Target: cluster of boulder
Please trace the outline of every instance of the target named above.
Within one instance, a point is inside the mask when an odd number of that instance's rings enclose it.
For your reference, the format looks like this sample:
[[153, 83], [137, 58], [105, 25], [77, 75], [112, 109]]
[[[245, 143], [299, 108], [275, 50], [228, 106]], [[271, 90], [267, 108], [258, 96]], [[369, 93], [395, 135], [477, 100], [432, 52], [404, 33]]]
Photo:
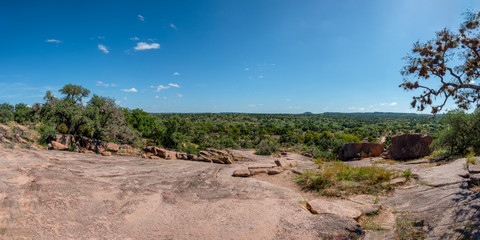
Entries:
[[105, 156], [110, 156], [113, 152], [117, 152], [121, 149], [127, 149], [132, 148], [128, 145], [123, 145], [119, 146], [118, 144], [114, 143], [86, 137], [82, 136], [76, 136], [69, 134], [57, 134], [50, 137], [48, 147], [53, 150], [72, 150], [84, 153], [96, 153], [101, 154]]
[[222, 164], [232, 164], [234, 160], [234, 156], [229, 152], [224, 150], [208, 149], [204, 151], [200, 151], [198, 155], [179, 152], [169, 150], [153, 146], [146, 146], [141, 149], [146, 153], [142, 156], [145, 158], [149, 158], [154, 159], [163, 158], [167, 160], [175, 159], [197, 161]]
[[275, 175], [283, 172], [285, 169], [293, 167], [297, 165], [297, 163], [292, 161], [287, 161], [279, 159], [274, 161], [275, 164], [259, 164], [251, 165], [245, 168], [236, 169], [233, 173], [232, 176], [237, 177], [250, 177], [255, 175], [262, 174]]
[[350, 160], [356, 158], [377, 157], [381, 156], [386, 159], [403, 160], [419, 158], [429, 155], [432, 152], [429, 146], [433, 140], [431, 136], [419, 134], [403, 134], [392, 137], [391, 146], [386, 152], [381, 144], [375, 143], [348, 143], [343, 145], [339, 153], [339, 158], [342, 160]]

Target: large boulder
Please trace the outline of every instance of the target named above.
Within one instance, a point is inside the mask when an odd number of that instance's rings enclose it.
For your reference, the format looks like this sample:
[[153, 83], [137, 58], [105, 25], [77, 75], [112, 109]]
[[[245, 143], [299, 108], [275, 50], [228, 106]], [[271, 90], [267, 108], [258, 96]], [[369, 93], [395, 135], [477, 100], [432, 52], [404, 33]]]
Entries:
[[404, 134], [398, 135], [393, 137], [391, 141], [391, 145], [387, 154], [384, 158], [389, 158], [397, 160], [403, 160], [420, 158], [428, 155], [432, 152], [429, 146], [433, 140], [432, 136], [427, 135], [417, 134]]
[[349, 160], [354, 158], [373, 157], [377, 157], [381, 155], [384, 150], [383, 146], [381, 144], [375, 143], [348, 143], [343, 145], [341, 149], [339, 154], [339, 158], [342, 160]]
[[54, 150], [65, 150], [69, 149], [69, 147], [63, 144], [56, 141], [51, 141], [51, 148]]

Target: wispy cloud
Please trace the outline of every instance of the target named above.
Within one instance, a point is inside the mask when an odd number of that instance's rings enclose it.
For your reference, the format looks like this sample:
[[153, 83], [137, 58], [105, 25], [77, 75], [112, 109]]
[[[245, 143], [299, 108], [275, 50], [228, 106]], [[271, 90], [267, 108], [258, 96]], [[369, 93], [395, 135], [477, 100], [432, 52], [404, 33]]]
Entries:
[[361, 111], [364, 111], [366, 109], [362, 107], [357, 110]]
[[295, 107], [291, 106], [287, 108], [290, 109], [299, 109], [302, 107], [298, 106], [293, 106]]
[[170, 27], [176, 30], [177, 30], [177, 27], [172, 23], [170, 23]]
[[113, 84], [106, 83], [101, 81], [97, 81], [96, 86], [109, 87], [115, 87], [118, 85], [111, 83]]
[[257, 107], [257, 105], [255, 104], [249, 104], [251, 105], [247, 105], [247, 107]]
[[135, 88], [131, 88], [129, 89], [121, 89], [121, 91], [126, 92], [130, 92], [135, 93], [139, 91]]
[[180, 88], [180, 86], [178, 84], [170, 83], [166, 86], [162, 85], [154, 86], [150, 86], [150, 88], [152, 88], [157, 89], [154, 91], [158, 92], [162, 90], [168, 89], [172, 87]]
[[251, 69], [249, 68], [244, 68], [245, 71], [249, 71]]
[[393, 106], [397, 105], [397, 102], [393, 102], [388, 105]]
[[134, 37], [128, 38], [133, 41], [136, 41], [141, 40], [139, 38], [135, 36], [136, 37]]
[[133, 48], [138, 51], [143, 50], [155, 49], [159, 49], [160, 48], [160, 44], [156, 43], [149, 44], [145, 42], [139, 42], [136, 44], [138, 45]]
[[105, 36], [97, 36], [98, 39], [103, 39], [101, 40], [105, 39]]
[[45, 41], [45, 42], [50, 43], [61, 43], [62, 41], [55, 39], [48, 39], [46, 40]]
[[182, 98], [184, 96], [181, 94], [177, 94], [178, 99], [179, 98]]
[[109, 51], [106, 46], [102, 44], [98, 44], [98, 49], [102, 51], [106, 54], [110, 53], [109, 52]]
[[141, 21], [145, 21], [145, 20], [144, 16], [140, 15], [138, 15], [139, 20]]
[[263, 79], [265, 77], [263, 75], [259, 75], [258, 77], [259, 79]]
[[180, 75], [180, 73], [178, 72], [174, 72], [173, 75], [176, 76]]

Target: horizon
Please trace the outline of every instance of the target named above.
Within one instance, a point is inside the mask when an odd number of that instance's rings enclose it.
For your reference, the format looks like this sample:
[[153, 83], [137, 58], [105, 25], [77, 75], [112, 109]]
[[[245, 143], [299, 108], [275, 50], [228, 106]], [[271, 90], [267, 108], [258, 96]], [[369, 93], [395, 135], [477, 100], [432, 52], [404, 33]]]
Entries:
[[[350, 113], [380, 112], [430, 114], [430, 107], [421, 113], [410, 107], [411, 97], [419, 92], [406, 92], [398, 87], [402, 79], [400, 71], [405, 62], [401, 59], [407, 55], [416, 41], [424, 42], [434, 38], [436, 32], [446, 27], [453, 30], [457, 29], [463, 19], [462, 13], [469, 9], [480, 10], [480, 3], [472, 0], [454, 1], [380, 1], [359, 2], [351, 0], [340, 3], [333, 1], [305, 1], [300, 5], [294, 1], [248, 1], [143, 1], [139, 2], [117, 1], [48, 1], [44, 2], [30, 1], [0, 3], [0, 27], [3, 37], [0, 41], [0, 102], [15, 104], [21, 102], [31, 105], [42, 100], [47, 89], [59, 97], [58, 89], [69, 83], [80, 85], [91, 90], [90, 98], [93, 94], [114, 98], [119, 106], [132, 109], [139, 108], [151, 113], [232, 113], [301, 114], [307, 112], [318, 114], [327, 112]], [[451, 101], [446, 108], [456, 108]]]

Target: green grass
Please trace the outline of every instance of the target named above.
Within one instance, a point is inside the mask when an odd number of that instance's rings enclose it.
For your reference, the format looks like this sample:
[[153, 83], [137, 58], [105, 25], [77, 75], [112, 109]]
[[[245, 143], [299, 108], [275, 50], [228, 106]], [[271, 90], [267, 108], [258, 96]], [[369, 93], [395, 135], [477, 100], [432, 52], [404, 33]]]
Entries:
[[355, 194], [376, 194], [392, 190], [392, 187], [389, 182], [395, 171], [373, 166], [361, 167], [351, 167], [340, 162], [318, 162], [319, 169], [314, 171], [306, 171], [301, 175], [298, 176], [296, 180], [304, 189], [314, 190], [325, 196], [336, 196], [340, 197]]
[[470, 153], [466, 155], [466, 160], [467, 158], [466, 162], [467, 164], [470, 163], [475, 165], [477, 162], [475, 158], [474, 159], [474, 154], [475, 153], [471, 152]]
[[426, 234], [422, 229], [424, 225], [424, 221], [415, 221], [411, 219], [405, 217], [401, 217], [396, 219], [396, 224], [395, 239], [400, 240], [410, 240], [425, 239], [426, 235]]

